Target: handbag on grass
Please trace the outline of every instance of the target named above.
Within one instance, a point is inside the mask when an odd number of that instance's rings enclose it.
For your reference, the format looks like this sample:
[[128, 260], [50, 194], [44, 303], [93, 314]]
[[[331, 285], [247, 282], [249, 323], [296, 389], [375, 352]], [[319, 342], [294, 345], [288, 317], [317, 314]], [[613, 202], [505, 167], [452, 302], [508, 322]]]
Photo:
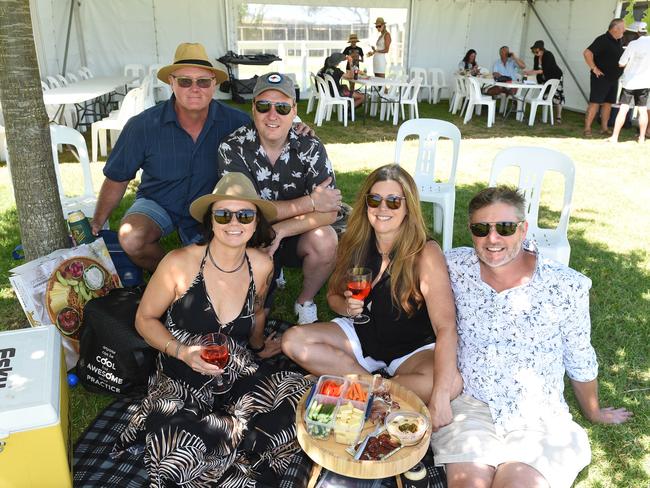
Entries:
[[131, 396], [145, 394], [149, 375], [154, 371], [157, 351], [149, 346], [135, 329], [135, 315], [144, 291], [143, 287], [114, 289], [106, 295], [89, 301], [84, 308], [83, 328], [80, 340], [80, 356], [77, 366], [77, 374], [81, 383], [90, 391], [118, 396]]

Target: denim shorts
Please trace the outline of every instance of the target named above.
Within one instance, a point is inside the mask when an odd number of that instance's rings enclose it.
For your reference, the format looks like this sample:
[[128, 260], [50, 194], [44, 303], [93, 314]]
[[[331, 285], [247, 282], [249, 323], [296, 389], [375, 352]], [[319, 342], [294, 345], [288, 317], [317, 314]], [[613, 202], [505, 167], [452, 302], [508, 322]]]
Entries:
[[145, 198], [137, 198], [131, 207], [127, 211], [123, 217], [133, 214], [139, 214], [144, 215], [151, 219], [160, 229], [163, 237], [167, 236], [177, 229], [181, 242], [185, 245], [198, 242], [202, 238], [201, 234], [189, 233], [181, 227], [177, 228], [177, 224], [167, 211], [155, 201]]

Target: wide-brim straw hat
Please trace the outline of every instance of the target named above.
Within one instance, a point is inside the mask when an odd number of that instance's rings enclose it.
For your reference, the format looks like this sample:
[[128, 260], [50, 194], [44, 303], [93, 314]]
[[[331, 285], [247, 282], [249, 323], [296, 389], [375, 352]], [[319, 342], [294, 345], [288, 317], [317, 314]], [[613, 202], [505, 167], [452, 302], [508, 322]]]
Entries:
[[386, 23], [383, 18], [384, 17], [377, 17], [374, 24], [376, 25], [380, 24], [381, 25], [385, 25]]
[[257, 206], [264, 216], [269, 222], [274, 220], [277, 215], [277, 210], [274, 203], [260, 198], [251, 181], [244, 173], [232, 172], [224, 175], [217, 184], [212, 194], [205, 195], [193, 201], [190, 207], [190, 213], [193, 218], [202, 223], [205, 214], [213, 203], [222, 200], [233, 200], [250, 202]]
[[214, 73], [217, 85], [228, 79], [228, 75], [223, 71], [214, 67], [208, 56], [204, 46], [199, 43], [181, 43], [176, 50], [173, 63], [169, 65], [165, 66], [158, 70], [157, 74], [157, 78], [165, 83], [169, 83], [169, 75], [179, 69], [186, 67], [196, 67], [208, 70]]
[[354, 42], [359, 42], [359, 39], [357, 35], [355, 34], [350, 34], [347, 42], [349, 43]]

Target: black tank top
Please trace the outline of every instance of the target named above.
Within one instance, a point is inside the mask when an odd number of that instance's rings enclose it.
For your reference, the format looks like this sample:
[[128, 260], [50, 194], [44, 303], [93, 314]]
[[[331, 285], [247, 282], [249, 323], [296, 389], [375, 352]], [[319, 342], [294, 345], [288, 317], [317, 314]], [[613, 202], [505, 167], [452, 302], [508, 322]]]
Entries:
[[[354, 326], [361, 343], [363, 354], [382, 361], [388, 364], [392, 361], [409, 353], [422, 346], [435, 342], [435, 336], [428, 313], [427, 307], [424, 301], [411, 317], [398, 305], [399, 308], [393, 306], [390, 289], [391, 285], [389, 270], [387, 268], [379, 281], [372, 289], [364, 303], [364, 311], [370, 318], [370, 323]], [[380, 270], [382, 260], [374, 242], [370, 246], [368, 258], [366, 266], [372, 270], [373, 276], [377, 276]]]
[[[251, 330], [254, 325], [254, 309], [255, 287], [252, 268], [247, 253], [246, 258], [249, 274], [249, 284], [244, 303], [239, 315], [228, 323], [221, 323], [216, 313], [206, 289], [203, 272], [206, 261], [207, 247], [206, 252], [201, 263], [199, 271], [185, 294], [171, 304], [168, 310], [165, 325], [176, 339], [187, 345], [199, 343], [202, 335], [212, 332], [222, 332], [241, 344], [246, 344]], [[194, 371], [185, 363], [165, 354], [161, 354], [161, 365], [164, 372], [167, 376], [184, 381], [190, 385], [199, 388], [206, 383], [206, 377]]]

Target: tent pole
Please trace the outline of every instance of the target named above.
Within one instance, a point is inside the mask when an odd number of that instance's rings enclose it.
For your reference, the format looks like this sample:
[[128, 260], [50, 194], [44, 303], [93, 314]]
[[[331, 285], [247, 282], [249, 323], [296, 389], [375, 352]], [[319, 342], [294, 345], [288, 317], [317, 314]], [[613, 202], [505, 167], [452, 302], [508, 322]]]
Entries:
[[410, 62], [412, 46], [413, 19], [414, 0], [410, 0], [408, 15], [408, 21], [407, 23], [408, 27], [406, 47], [407, 51], [406, 54], [406, 58], [404, 62], [405, 67], [404, 72], [408, 74], [410, 71]]
[[66, 69], [68, 53], [69, 44], [71, 31], [72, 18], [74, 9], [75, 0], [70, 0], [70, 11], [69, 15], [67, 32], [63, 63], [62, 72], [61, 74], [64, 76], [66, 75]]
[[542, 20], [540, 16], [536, 10], [534, 4], [534, 0], [527, 0], [530, 8], [532, 10], [544, 31], [555, 48], [557, 53], [562, 60], [567, 70], [576, 84], [577, 87], [586, 102], [588, 102], [588, 98], [585, 92], [580, 84], [571, 68], [571, 66], [564, 57], [560, 48], [556, 43], [553, 38], [551, 34]]

